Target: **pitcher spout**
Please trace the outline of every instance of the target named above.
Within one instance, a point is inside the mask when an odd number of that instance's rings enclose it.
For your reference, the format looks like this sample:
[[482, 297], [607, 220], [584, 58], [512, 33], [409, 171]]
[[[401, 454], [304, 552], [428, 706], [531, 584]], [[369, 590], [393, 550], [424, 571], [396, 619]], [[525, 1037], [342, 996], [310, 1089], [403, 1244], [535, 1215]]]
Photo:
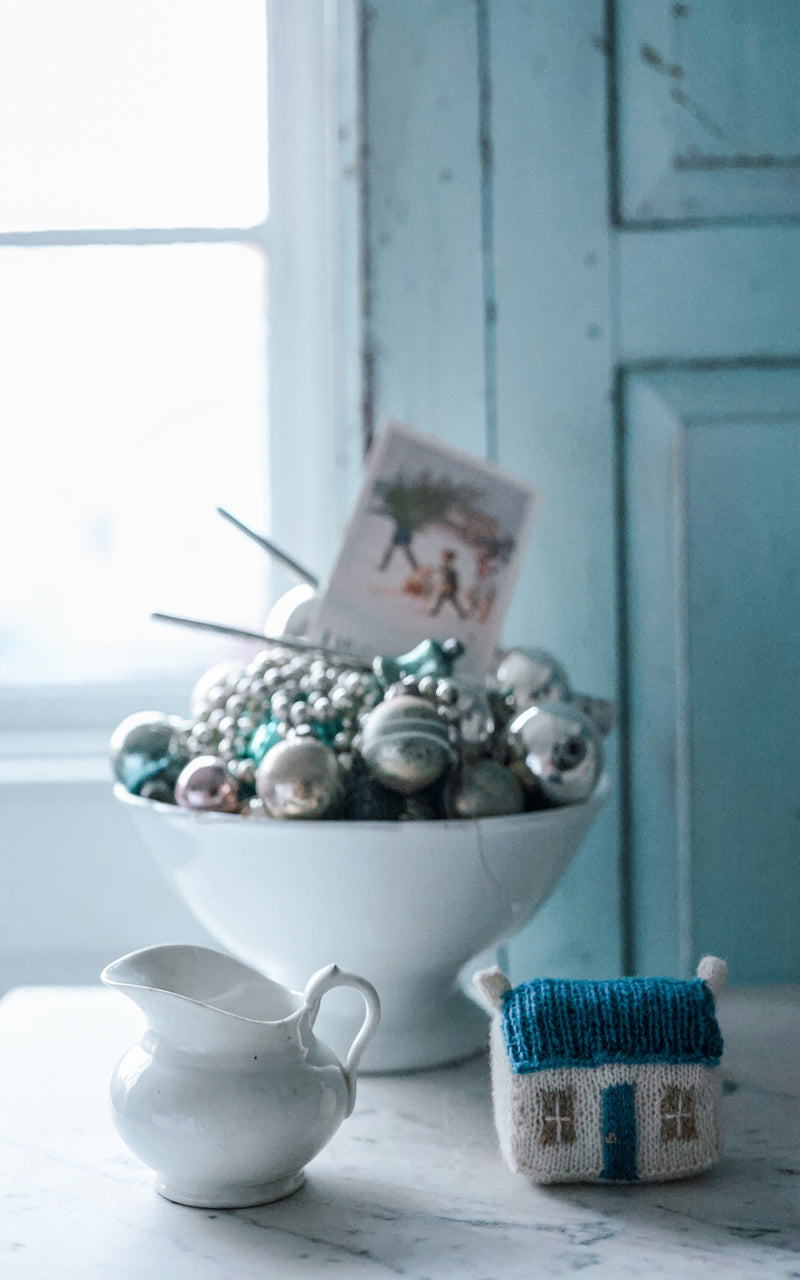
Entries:
[[173, 1039], [186, 1039], [212, 1049], [217, 1041], [223, 1044], [243, 1038], [264, 1038], [273, 1024], [284, 1021], [295, 1014], [301, 1003], [300, 996], [231, 957], [204, 947], [179, 944], [150, 946], [128, 954], [109, 964], [100, 975], [103, 984], [128, 997], [144, 1012], [149, 1026]]

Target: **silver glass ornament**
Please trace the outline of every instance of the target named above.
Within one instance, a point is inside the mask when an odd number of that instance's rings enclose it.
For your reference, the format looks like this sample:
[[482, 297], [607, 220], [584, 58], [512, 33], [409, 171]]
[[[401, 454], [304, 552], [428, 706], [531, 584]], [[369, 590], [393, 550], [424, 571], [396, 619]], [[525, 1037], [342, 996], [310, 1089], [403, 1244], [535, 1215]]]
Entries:
[[458, 684], [458, 697], [455, 707], [458, 713], [458, 728], [463, 749], [470, 754], [482, 753], [491, 739], [494, 729], [494, 720], [485, 686], [476, 682]]
[[444, 787], [443, 800], [446, 817], [451, 818], [477, 818], [522, 812], [526, 806], [526, 798], [523, 786], [511, 770], [492, 758], [471, 762], [466, 761], [448, 777]]
[[255, 777], [256, 790], [270, 816], [280, 818], [298, 818], [313, 819], [325, 816], [334, 808], [341, 796], [341, 773], [334, 751], [309, 732], [303, 735], [293, 734], [271, 748], [258, 767]]
[[268, 613], [264, 626], [264, 633], [269, 636], [306, 637], [309, 632], [320, 606], [321, 598], [318, 592], [308, 583], [302, 583], [290, 589], [277, 600]]
[[497, 663], [494, 679], [498, 688], [511, 694], [515, 710], [519, 712], [529, 707], [567, 699], [570, 695], [570, 683], [564, 667], [546, 650], [535, 648], [514, 648], [504, 652]]
[[526, 767], [524, 771], [515, 769], [517, 776], [525, 779], [534, 798], [539, 796], [550, 804], [561, 805], [585, 801], [593, 792], [602, 768], [603, 755], [600, 735], [593, 723], [574, 702], [557, 702], [526, 709], [513, 720], [508, 730], [508, 743], [513, 756]]
[[449, 739], [447, 728], [429, 701], [419, 697], [399, 694], [373, 708], [364, 722], [360, 735], [359, 750], [370, 771], [378, 780], [391, 789], [407, 795], [426, 787], [437, 779], [457, 761], [457, 753]]
[[238, 787], [224, 760], [216, 756], [200, 756], [188, 763], [179, 775], [175, 787], [175, 799], [179, 805], [193, 810], [206, 811], [236, 812], [239, 808]]
[[166, 779], [172, 785], [190, 756], [188, 741], [190, 725], [179, 718], [155, 711], [141, 711], [126, 717], [114, 730], [109, 743], [109, 758], [114, 775], [130, 793], [138, 794], [146, 782]]
[[594, 723], [602, 737], [606, 737], [613, 730], [616, 720], [616, 705], [614, 701], [584, 694], [574, 694], [573, 699], [580, 708]]

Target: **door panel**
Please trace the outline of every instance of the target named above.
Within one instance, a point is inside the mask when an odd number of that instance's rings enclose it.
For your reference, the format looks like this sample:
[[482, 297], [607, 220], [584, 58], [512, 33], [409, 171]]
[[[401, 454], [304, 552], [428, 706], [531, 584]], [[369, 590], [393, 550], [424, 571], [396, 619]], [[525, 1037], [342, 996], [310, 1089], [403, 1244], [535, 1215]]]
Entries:
[[800, 42], [800, 9], [794, 0], [770, 0], [769, 4], [753, 4], [751, 0], [694, 0], [690, 3], [674, 3], [670, 0], [624, 0], [616, 5], [617, 78], [620, 149], [620, 214], [624, 224], [783, 216], [800, 214], [800, 98], [797, 93], [796, 53]]
[[631, 800], [637, 956], [644, 971], [690, 972], [703, 951], [726, 955], [737, 982], [789, 981], [796, 977], [796, 928], [800, 913], [800, 741], [795, 728], [800, 692], [800, 369], [756, 367], [673, 371], [631, 376], [626, 391], [626, 467], [630, 683]]
[[757, 5], [741, 0], [476, 0], [373, 0], [364, 7], [367, 410], [393, 413], [532, 480], [544, 494], [503, 640], [549, 647], [566, 665], [580, 690], [620, 698], [621, 721], [606, 746], [618, 790], [548, 903], [509, 948], [513, 982], [541, 973], [603, 977], [626, 969], [686, 976], [703, 950], [727, 951], [737, 982], [800, 978], [788, 924], [797, 907], [791, 779], [798, 763], [789, 739], [796, 645], [796, 371], [800, 364], [800, 134], [793, 56], [800, 38], [800, 7], [793, 0]]
[[800, 349], [800, 229], [785, 225], [621, 232], [617, 236], [618, 266], [618, 356], [622, 364], [645, 361], [688, 361], [700, 358], [734, 360], [759, 356], [767, 358], [796, 357]]

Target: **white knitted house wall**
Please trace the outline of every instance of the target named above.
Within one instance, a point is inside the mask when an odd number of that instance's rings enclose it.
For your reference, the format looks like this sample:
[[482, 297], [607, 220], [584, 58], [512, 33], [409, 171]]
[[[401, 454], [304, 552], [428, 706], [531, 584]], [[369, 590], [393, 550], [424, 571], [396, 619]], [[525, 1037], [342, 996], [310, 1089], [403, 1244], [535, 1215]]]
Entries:
[[[492, 1070], [495, 1118], [502, 1153], [512, 1169], [525, 1173], [538, 1182], [601, 1181], [604, 1164], [602, 1093], [609, 1086], [625, 1083], [633, 1085], [637, 1143], [636, 1174], [640, 1180], [668, 1180], [699, 1172], [713, 1165], [720, 1155], [719, 1105], [721, 1086], [718, 1072], [698, 1064], [610, 1064], [597, 1067], [567, 1067], [516, 1075], [509, 1067], [499, 1023], [496, 1019], [492, 1029]], [[544, 1144], [543, 1095], [571, 1089], [574, 1142]], [[693, 1098], [693, 1126], [697, 1136], [664, 1138], [662, 1101], [670, 1085]]]

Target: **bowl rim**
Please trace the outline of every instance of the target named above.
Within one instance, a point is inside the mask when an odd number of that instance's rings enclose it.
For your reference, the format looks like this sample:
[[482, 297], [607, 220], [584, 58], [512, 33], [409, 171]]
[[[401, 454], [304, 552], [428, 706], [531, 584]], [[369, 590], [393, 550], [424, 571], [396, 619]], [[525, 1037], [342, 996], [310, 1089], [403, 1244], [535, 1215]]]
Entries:
[[[611, 790], [611, 774], [604, 769], [591, 795], [585, 801], [523, 812], [474, 818], [421, 819], [406, 823], [391, 819], [359, 821], [336, 819], [271, 818], [267, 815], [252, 820], [259, 823], [278, 823], [281, 829], [310, 828], [321, 831], [341, 830], [349, 826], [361, 831], [411, 828], [416, 831], [453, 829], [463, 831], [503, 822], [511, 827], [558, 821], [561, 815], [570, 815], [576, 812], [596, 814], [608, 800]], [[113, 784], [113, 794], [117, 800], [141, 810], [163, 814], [174, 821], [214, 825], [240, 824], [248, 815], [240, 813], [227, 813], [215, 811], [199, 811], [133, 794], [118, 781]]]

